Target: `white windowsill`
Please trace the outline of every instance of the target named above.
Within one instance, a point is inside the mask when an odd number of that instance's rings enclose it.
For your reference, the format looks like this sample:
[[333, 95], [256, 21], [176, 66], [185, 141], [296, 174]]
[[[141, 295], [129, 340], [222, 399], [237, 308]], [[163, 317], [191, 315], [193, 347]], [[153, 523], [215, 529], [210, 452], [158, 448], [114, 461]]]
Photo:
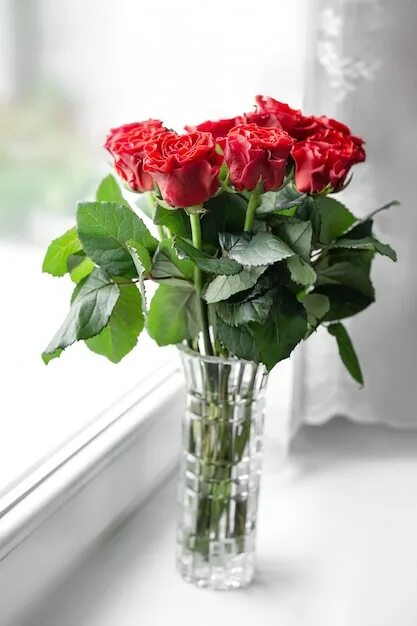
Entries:
[[173, 471], [176, 465], [180, 440], [181, 412], [184, 400], [181, 372], [173, 365], [167, 365], [113, 405], [86, 429], [3, 497], [4, 514], [0, 517], [0, 625], [10, 625], [25, 605], [33, 603], [50, 590], [91, 547], [103, 533], [126, 517], [145, 500]]
[[286, 626], [393, 626], [415, 626], [417, 611], [417, 546], [415, 540], [417, 521], [417, 432], [394, 431], [382, 426], [358, 426], [339, 420], [321, 427], [305, 427], [296, 438], [290, 462], [281, 470], [277, 461], [278, 450], [276, 440], [268, 441], [261, 495], [258, 540], [258, 571], [254, 584], [246, 590], [226, 593], [204, 591], [182, 582], [174, 570], [175, 512], [175, 484], [172, 479], [118, 532], [107, 535], [66, 582], [60, 585], [36, 607], [27, 608], [27, 617], [18, 622], [20, 626], [116, 626], [178, 624], [209, 626], [218, 623], [246, 626], [257, 624], [282, 624]]

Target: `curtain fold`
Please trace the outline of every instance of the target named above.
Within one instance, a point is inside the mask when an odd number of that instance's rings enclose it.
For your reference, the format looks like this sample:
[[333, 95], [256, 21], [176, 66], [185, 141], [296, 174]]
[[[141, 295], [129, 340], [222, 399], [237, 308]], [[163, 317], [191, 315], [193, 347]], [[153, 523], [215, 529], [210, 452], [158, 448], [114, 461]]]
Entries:
[[361, 422], [382, 422], [401, 427], [417, 427], [417, 333], [416, 329], [417, 309], [415, 235], [417, 228], [417, 209], [415, 202], [417, 151], [417, 2], [410, 0], [314, 0], [307, 64], [304, 109], [306, 113], [323, 113], [347, 123], [354, 133], [366, 139], [367, 162], [354, 168], [352, 184], [339, 196], [359, 217], [392, 199], [398, 199], [402, 206], [379, 214], [376, 220], [376, 230], [381, 240], [391, 243], [398, 253], [398, 264], [379, 258], [375, 259], [372, 276], [376, 291], [376, 303], [356, 317], [345, 321], [358, 353], [365, 377], [365, 387], [361, 391], [340, 365], [334, 340], [323, 328], [296, 352], [294, 359], [295, 370], [292, 421], [292, 431], [302, 422], [321, 423], [339, 414]]

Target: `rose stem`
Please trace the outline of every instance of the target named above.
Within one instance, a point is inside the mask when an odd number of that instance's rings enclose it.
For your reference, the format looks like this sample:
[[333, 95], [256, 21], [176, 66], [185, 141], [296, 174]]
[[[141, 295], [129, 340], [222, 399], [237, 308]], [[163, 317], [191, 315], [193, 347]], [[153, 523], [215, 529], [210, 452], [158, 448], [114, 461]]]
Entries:
[[163, 227], [164, 226], [158, 225], [157, 228], [160, 239], [160, 240], [164, 240], [165, 239], [165, 235]]
[[256, 188], [250, 192], [250, 194], [246, 212], [244, 228], [244, 231], [249, 233], [252, 231], [255, 214], [256, 209], [258, 204], [259, 192], [257, 188]]
[[[194, 270], [194, 283], [198, 296], [203, 338], [205, 353], [208, 355], [213, 355], [213, 351], [210, 339], [207, 305], [201, 297], [200, 294], [202, 286], [202, 271], [196, 266]], [[201, 231], [200, 214], [189, 214], [192, 234], [192, 240], [194, 247], [201, 251], [202, 248], [202, 240]]]

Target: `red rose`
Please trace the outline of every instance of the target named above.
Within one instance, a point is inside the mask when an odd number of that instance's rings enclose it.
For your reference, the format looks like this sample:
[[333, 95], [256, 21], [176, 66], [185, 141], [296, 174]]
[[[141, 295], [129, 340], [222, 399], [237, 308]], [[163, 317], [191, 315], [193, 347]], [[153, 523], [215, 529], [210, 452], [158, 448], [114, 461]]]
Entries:
[[335, 119], [323, 115], [321, 116], [312, 116], [316, 123], [319, 130], [334, 130], [339, 132], [345, 135], [351, 134], [349, 127]]
[[366, 157], [365, 151], [363, 147], [364, 141], [359, 137], [352, 135], [349, 127], [335, 119], [329, 118], [327, 116], [313, 117], [318, 126], [317, 130], [316, 132], [328, 130], [332, 130], [337, 131], [342, 134], [350, 137], [352, 141], [355, 145], [357, 149], [357, 155], [360, 161], [364, 161]]
[[254, 124], [243, 124], [232, 129], [228, 134], [225, 141], [224, 156], [230, 172], [230, 179], [237, 190], [253, 190], [260, 179], [263, 181], [264, 191], [276, 190], [281, 186], [285, 175], [287, 160], [294, 141], [286, 132], [276, 127], [262, 128]]
[[257, 108], [255, 112], [246, 114], [245, 117], [248, 123], [255, 123], [260, 126], [265, 127], [277, 127], [286, 131], [289, 135], [297, 140], [305, 139], [309, 135], [317, 129], [317, 124], [312, 116], [304, 116], [300, 110], [293, 109], [286, 104], [277, 101], [272, 98], [258, 95], [256, 98]]
[[365, 160], [365, 153], [360, 139], [331, 129], [318, 132], [304, 141], [297, 142], [293, 147], [292, 154], [295, 164], [295, 181], [297, 189], [302, 192], [311, 193], [318, 193], [330, 184], [334, 192], [340, 190], [352, 165]]
[[165, 130], [161, 121], [157, 120], [147, 120], [147, 121], [123, 125], [117, 128], [111, 129], [105, 143], [105, 147], [113, 157], [115, 168], [118, 174], [128, 185], [132, 190], [141, 192], [151, 190], [153, 186], [153, 180], [151, 175], [143, 170], [144, 147], [147, 142], [158, 133]]
[[231, 129], [240, 123], [244, 121], [242, 117], [235, 117], [233, 118], [223, 119], [215, 121], [211, 121], [209, 120], [201, 123], [196, 126], [185, 126], [186, 132], [196, 132], [194, 131], [208, 132], [212, 135], [214, 139], [222, 138], [226, 136]]
[[215, 143], [211, 134], [197, 131], [187, 134], [179, 135], [174, 132], [167, 131], [157, 134], [145, 147], [145, 154], [144, 167], [145, 171], [151, 173], [161, 192], [163, 199], [173, 207], [187, 207], [200, 204], [212, 197], [219, 187], [219, 180], [218, 176], [223, 157], [216, 152]]

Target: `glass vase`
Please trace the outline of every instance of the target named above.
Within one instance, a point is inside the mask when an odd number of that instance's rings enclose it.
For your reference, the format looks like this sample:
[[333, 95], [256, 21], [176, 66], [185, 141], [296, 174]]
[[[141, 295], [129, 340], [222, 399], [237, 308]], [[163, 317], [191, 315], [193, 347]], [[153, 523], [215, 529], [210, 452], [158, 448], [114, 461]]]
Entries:
[[179, 488], [180, 517], [177, 534], [177, 566], [182, 578], [199, 586], [215, 589], [230, 589], [247, 585], [253, 577], [255, 561], [255, 540], [259, 485], [261, 470], [265, 394], [267, 371], [263, 365], [236, 359], [205, 356], [181, 346], [179, 349], [185, 376], [186, 388], [186, 407], [182, 428], [182, 451]]

